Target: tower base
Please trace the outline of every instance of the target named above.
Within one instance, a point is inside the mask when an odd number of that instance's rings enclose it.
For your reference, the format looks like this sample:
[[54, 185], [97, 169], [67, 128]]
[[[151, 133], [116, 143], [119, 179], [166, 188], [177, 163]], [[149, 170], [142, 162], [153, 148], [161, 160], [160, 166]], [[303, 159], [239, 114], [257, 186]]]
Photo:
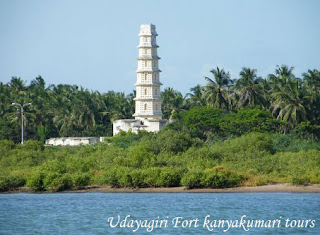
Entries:
[[162, 129], [164, 128], [167, 123], [167, 119], [146, 119], [142, 120], [136, 119], [121, 119], [113, 122], [113, 135], [117, 135], [120, 131], [124, 131], [126, 132], [131, 131], [134, 133], [138, 133], [139, 130], [143, 130], [149, 132], [158, 132]]

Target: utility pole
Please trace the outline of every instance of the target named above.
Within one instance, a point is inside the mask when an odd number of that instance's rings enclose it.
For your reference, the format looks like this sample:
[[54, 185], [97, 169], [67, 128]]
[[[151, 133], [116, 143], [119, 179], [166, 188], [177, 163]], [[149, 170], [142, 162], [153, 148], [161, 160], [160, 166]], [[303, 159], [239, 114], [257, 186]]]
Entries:
[[22, 105], [18, 103], [12, 103], [12, 105], [16, 105], [20, 107], [21, 119], [21, 143], [23, 146], [24, 142], [24, 107], [28, 105], [31, 105], [31, 103], [27, 103], [23, 105]]

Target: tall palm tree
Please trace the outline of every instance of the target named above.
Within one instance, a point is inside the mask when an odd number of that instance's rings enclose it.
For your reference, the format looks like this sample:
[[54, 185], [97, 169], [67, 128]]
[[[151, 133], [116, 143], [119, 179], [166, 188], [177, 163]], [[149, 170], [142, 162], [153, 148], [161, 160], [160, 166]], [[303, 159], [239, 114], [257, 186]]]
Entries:
[[308, 70], [308, 72], [307, 73], [303, 73], [302, 76], [305, 82], [308, 87], [309, 90], [310, 88], [313, 92], [318, 93], [320, 92], [320, 71], [319, 71], [316, 69], [312, 70]]
[[50, 107], [50, 103], [51, 97], [49, 97], [48, 93], [45, 86], [45, 82], [43, 78], [39, 76], [32, 80], [30, 85], [27, 90], [28, 90], [28, 97], [31, 102], [32, 102], [32, 109], [35, 115], [35, 121], [34, 126], [44, 125], [49, 122], [50, 118], [49, 114], [48, 116], [49, 110], [53, 107]]
[[161, 97], [163, 101], [162, 104], [162, 109], [164, 116], [164, 118], [169, 119], [169, 120], [173, 118], [174, 114], [178, 112], [183, 109], [184, 102], [184, 98], [181, 93], [177, 91], [172, 88], [167, 88], [161, 93]]
[[0, 117], [4, 115], [4, 114], [10, 110], [10, 105], [12, 102], [11, 93], [9, 87], [1, 82], [0, 83]]
[[188, 93], [187, 92], [187, 96], [189, 96], [191, 106], [201, 106], [201, 107], [206, 105], [204, 94], [204, 88], [200, 85], [196, 85], [196, 86], [191, 88], [190, 91], [192, 92]]
[[283, 66], [277, 68], [275, 74], [269, 75], [270, 82], [271, 86], [271, 104], [270, 108], [273, 116], [286, 122], [288, 127], [292, 128], [302, 121], [306, 121], [306, 110], [304, 106], [304, 102], [305, 98], [301, 88], [301, 81], [294, 76], [293, 71], [293, 67], [288, 68], [288, 67], [283, 65]]
[[308, 97], [310, 101], [306, 103], [307, 109], [307, 118], [314, 124], [319, 125], [320, 123], [319, 119], [320, 115], [320, 73], [318, 70], [314, 69], [315, 70], [308, 70], [308, 72], [302, 74], [303, 79], [304, 83], [304, 88], [306, 93], [306, 97]]
[[228, 95], [229, 90], [232, 84], [232, 80], [230, 78], [230, 74], [225, 72], [224, 69], [220, 69], [218, 66], [217, 69], [214, 69], [210, 71], [215, 79], [210, 79], [209, 77], [205, 77], [208, 83], [206, 84], [205, 89], [205, 94], [208, 107], [209, 106], [222, 109], [227, 109], [229, 108]]
[[257, 77], [257, 70], [244, 67], [243, 67], [241, 72], [240, 73], [240, 77], [236, 82], [234, 89], [238, 94], [238, 98], [237, 107], [239, 108], [247, 106], [252, 107], [258, 105], [263, 106], [266, 104], [265, 93], [262, 86], [261, 87], [262, 78]]
[[13, 102], [24, 103], [26, 94], [26, 82], [24, 81], [20, 78], [16, 77], [12, 77], [11, 81], [7, 84], [9, 85], [13, 100], [10, 102]]
[[136, 96], [136, 90], [132, 90], [134, 91], [128, 95], [127, 95], [126, 99], [127, 99], [128, 112], [128, 116], [130, 116], [130, 117], [134, 114], [135, 110], [135, 103], [134, 99]]
[[275, 74], [269, 74], [268, 77], [268, 81], [270, 85], [272, 94], [274, 92], [275, 92], [279, 91], [286, 87], [286, 86], [290, 81], [295, 80], [296, 80], [296, 78], [293, 73], [294, 67], [290, 67], [290, 68], [286, 65], [280, 65], [282, 66], [277, 65], [277, 67], [275, 71]]
[[77, 124], [78, 120], [75, 112], [74, 111], [75, 106], [77, 102], [78, 87], [76, 86], [64, 85], [60, 84], [53, 87], [52, 94], [52, 106], [53, 122], [60, 136], [73, 136], [78, 134]]
[[122, 92], [118, 92], [110, 91], [102, 96], [105, 104], [106, 110], [103, 115], [107, 115], [111, 121], [111, 122], [118, 119], [131, 118], [133, 114], [133, 99], [134, 94], [127, 96]]
[[75, 105], [74, 103], [72, 111], [73, 109], [74, 114], [77, 118], [77, 124], [80, 129], [85, 129], [87, 130], [95, 126], [96, 122], [95, 121], [95, 112], [94, 114], [95, 108], [95, 103], [93, 98], [89, 91], [81, 87], [79, 92], [75, 100]]
[[59, 135], [64, 137], [69, 136], [73, 136], [78, 133], [76, 133], [77, 128], [76, 123], [77, 123], [77, 119], [74, 113], [73, 113], [68, 110], [64, 110], [64, 112], [59, 112], [55, 114], [53, 121], [58, 129], [59, 131]]

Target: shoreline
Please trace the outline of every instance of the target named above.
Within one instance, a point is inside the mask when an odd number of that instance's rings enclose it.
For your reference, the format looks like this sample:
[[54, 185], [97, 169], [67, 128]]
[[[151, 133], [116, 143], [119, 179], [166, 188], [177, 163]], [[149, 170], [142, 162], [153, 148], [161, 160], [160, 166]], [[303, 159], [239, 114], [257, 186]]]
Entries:
[[57, 192], [43, 191], [45, 192], [33, 192], [30, 188], [26, 187], [22, 187], [17, 189], [5, 192], [0, 192], [1, 194], [22, 193], [85, 193], [89, 192], [112, 193], [264, 193], [262, 192], [275, 193], [283, 192], [290, 193], [320, 193], [320, 184], [306, 185], [297, 185], [297, 186], [289, 184], [267, 184], [269, 185], [253, 186], [244, 186], [229, 188], [218, 189], [206, 188], [192, 189], [188, 189], [184, 187], [170, 187], [148, 188], [112, 188], [109, 186], [88, 186], [81, 189], [68, 190]]

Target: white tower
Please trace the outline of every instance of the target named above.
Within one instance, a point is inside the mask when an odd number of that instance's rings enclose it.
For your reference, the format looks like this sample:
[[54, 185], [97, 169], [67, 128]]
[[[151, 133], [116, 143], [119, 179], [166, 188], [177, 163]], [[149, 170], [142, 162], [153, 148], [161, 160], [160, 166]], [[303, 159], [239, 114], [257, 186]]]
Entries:
[[133, 116], [137, 119], [141, 120], [148, 119], [161, 119], [162, 117], [161, 105], [160, 92], [160, 86], [162, 85], [160, 82], [159, 75], [161, 71], [158, 66], [158, 62], [160, 58], [157, 54], [157, 50], [158, 46], [156, 42], [156, 38], [157, 34], [156, 32], [155, 25], [149, 24], [145, 25], [141, 25], [139, 35], [140, 39], [138, 48], [139, 52], [138, 59], [137, 80], [136, 85], [135, 112]]
[[117, 134], [121, 131], [131, 131], [136, 133], [140, 130], [144, 130], [150, 132], [158, 132], [166, 125], [167, 121], [166, 119], [162, 119], [160, 92], [160, 88], [161, 84], [159, 78], [160, 71], [158, 65], [159, 58], [157, 54], [157, 49], [156, 38], [157, 34], [155, 29], [155, 25], [149, 24], [145, 25], [141, 25], [139, 36], [140, 40], [138, 48], [139, 52], [138, 59], [138, 64], [136, 84], [135, 110], [134, 119], [124, 119], [113, 121], [113, 135]]

